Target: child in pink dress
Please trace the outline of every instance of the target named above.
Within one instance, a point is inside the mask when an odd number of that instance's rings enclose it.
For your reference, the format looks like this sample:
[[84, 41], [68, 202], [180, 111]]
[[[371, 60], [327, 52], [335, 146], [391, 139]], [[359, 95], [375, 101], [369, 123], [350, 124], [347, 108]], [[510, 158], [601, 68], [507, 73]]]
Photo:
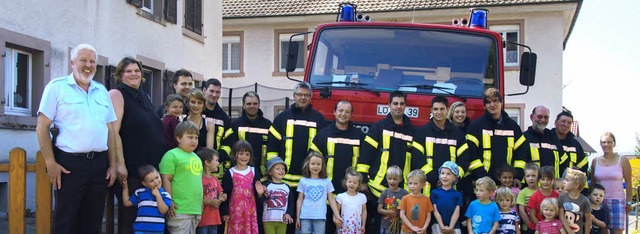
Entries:
[[226, 172], [222, 179], [222, 186], [224, 191], [229, 191], [229, 201], [224, 203], [221, 207], [221, 213], [225, 222], [227, 222], [227, 229], [229, 234], [238, 233], [246, 234], [247, 233], [258, 233], [257, 206], [257, 198], [262, 196], [265, 190], [260, 181], [260, 175], [255, 174], [255, 168], [251, 165], [253, 161], [251, 158], [253, 153], [251, 145], [246, 141], [241, 140], [235, 143], [232, 149], [231, 157], [235, 165]]

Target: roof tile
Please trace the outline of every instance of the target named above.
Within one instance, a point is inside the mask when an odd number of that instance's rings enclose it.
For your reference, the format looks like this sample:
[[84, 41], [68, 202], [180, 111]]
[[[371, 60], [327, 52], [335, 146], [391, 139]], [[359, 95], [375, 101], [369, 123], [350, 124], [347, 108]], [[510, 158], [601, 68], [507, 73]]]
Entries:
[[[337, 13], [339, 3], [345, 2], [345, 0], [223, 0], [223, 18], [236, 18], [257, 17], [280, 16], [308, 15], [327, 14]], [[524, 5], [529, 4], [555, 3], [574, 2], [581, 0], [352, 0], [351, 2], [357, 5], [359, 11], [364, 12], [400, 11], [451, 8], [493, 6]]]

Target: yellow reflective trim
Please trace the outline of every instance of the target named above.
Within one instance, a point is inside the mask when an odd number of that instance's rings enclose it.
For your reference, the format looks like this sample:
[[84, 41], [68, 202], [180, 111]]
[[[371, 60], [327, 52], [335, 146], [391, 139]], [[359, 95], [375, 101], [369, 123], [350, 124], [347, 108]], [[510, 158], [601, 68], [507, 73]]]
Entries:
[[434, 155], [433, 150], [434, 152], [434, 142], [427, 142], [429, 141], [425, 142], [425, 152], [424, 154], [428, 157], [430, 157]]
[[422, 191], [423, 195], [428, 196], [430, 196], [431, 185], [428, 181], [427, 183], [426, 181], [425, 186]]
[[563, 154], [560, 158], [559, 164], [563, 164], [568, 158], [567, 153], [566, 155], [566, 151], [565, 154]]
[[298, 185], [299, 181], [295, 181], [287, 180], [283, 178], [282, 181], [288, 185], [293, 188], [296, 188]]
[[458, 166], [459, 172], [460, 177], [462, 177], [466, 174], [465, 173], [464, 169], [460, 166]]
[[370, 169], [370, 165], [364, 164], [357, 164], [356, 167], [356, 171], [360, 173], [366, 173], [368, 174]]
[[490, 149], [488, 150], [484, 150], [483, 152], [483, 156], [484, 162], [483, 162], [485, 170], [488, 172], [491, 165], [491, 151]]
[[477, 160], [474, 160], [470, 163], [469, 168], [470, 172], [472, 170], [474, 170], [483, 166], [483, 164], [480, 159], [475, 159]]
[[515, 160], [514, 164], [514, 168], [517, 168], [524, 169], [524, 168], [526, 164], [526, 162], [522, 160]]
[[569, 152], [570, 157], [569, 168], [572, 168], [575, 163], [576, 165], [577, 161], [577, 153], [571, 152], [570, 154]]
[[336, 155], [335, 154], [335, 143], [331, 142], [327, 142], [327, 155], [326, 155], [327, 157], [332, 156]]
[[282, 137], [280, 133], [272, 126], [269, 128], [269, 132], [278, 140], [281, 141], [282, 139]]
[[482, 140], [483, 146], [482, 144], [483, 149], [490, 149], [491, 147], [491, 135], [489, 134], [483, 133], [482, 136]]
[[464, 143], [461, 147], [457, 149], [457, 153], [456, 151], [457, 156], [459, 156], [467, 150], [468, 148], [469, 147], [467, 143]]
[[381, 158], [379, 168], [374, 179], [374, 183], [379, 184], [381, 184], [386, 174], [386, 171], [388, 166], [389, 152], [387, 151], [383, 151], [381, 155]]
[[534, 147], [530, 147], [531, 160], [534, 162], [536, 162], [540, 161], [540, 158], [539, 149]]
[[369, 185], [369, 189], [372, 194], [377, 197], [381, 197], [380, 196], [382, 192], [380, 191], [385, 191], [383, 190], [387, 189], [382, 186], [379, 187], [383, 187], [380, 189], [375, 187], [378, 187], [370, 181], [368, 185]]
[[[312, 128], [314, 127], [310, 128], [309, 129], [308, 144], [307, 144], [309, 148], [312, 144], [313, 138], [314, 138], [317, 132], [316, 128]], [[320, 152], [319, 150], [316, 151]]]
[[420, 152], [420, 153], [424, 154], [424, 147], [419, 143], [415, 141], [413, 141], [412, 144], [413, 148], [414, 148]]
[[333, 175], [334, 159], [335, 158], [331, 157], [327, 159], [327, 175], [330, 181], [331, 179], [332, 181]]
[[370, 144], [372, 147], [377, 149], [378, 147], [378, 142], [369, 136], [366, 136], [364, 141]]
[[412, 157], [411, 153], [407, 152], [406, 154], [405, 152], [405, 163], [404, 168], [403, 168], [407, 176], [410, 172], [411, 168], [411, 163]]
[[430, 172], [431, 170], [432, 172], [432, 168], [428, 165], [426, 163], [424, 166], [419, 169], [424, 172], [426, 174]]
[[246, 140], [246, 131], [240, 131], [239, 130], [238, 135], [239, 140]]
[[291, 165], [293, 146], [293, 142], [294, 126], [289, 120], [288, 122], [285, 129], [285, 147], [284, 151], [285, 153], [284, 157], [284, 161], [287, 166]]
[[449, 147], [450, 155], [450, 161], [455, 162], [456, 162], [457, 155], [456, 154], [456, 148], [455, 146], [451, 146]]
[[222, 151], [225, 151], [227, 154], [228, 155], [232, 154], [231, 153], [231, 147], [229, 146], [224, 145], [220, 147], [221, 152]]
[[526, 139], [524, 135], [521, 135], [515, 143], [514, 148], [514, 149], [518, 149], [524, 142], [525, 144]]
[[224, 126], [220, 126], [217, 128], [215, 140], [216, 142], [217, 150], [219, 150], [221, 145], [221, 142], [223, 138], [225, 133]]
[[358, 146], [353, 146], [355, 147], [352, 147], [353, 152], [351, 153], [353, 154], [352, 159], [352, 168], [356, 168], [356, 166], [359, 156], [359, 151], [360, 151]]
[[269, 160], [273, 158], [278, 157], [278, 153], [276, 152], [267, 152], [267, 160]]
[[514, 138], [512, 137], [507, 137], [507, 160], [506, 158], [508, 165], [510, 165], [511, 166], [513, 162], [513, 152], [515, 148], [514, 147]]
[[467, 140], [473, 142], [477, 148], [478, 147], [480, 146], [479, 140], [474, 136], [470, 134], [467, 134], [466, 137]]
[[311, 143], [309, 147], [310, 149], [316, 152], [317, 152], [321, 153], [320, 149], [315, 144]]
[[234, 129], [230, 128], [226, 130], [224, 135], [224, 139], [225, 139], [231, 135], [232, 135], [234, 131], [232, 130]]
[[287, 174], [289, 173], [285, 174], [284, 178], [283, 179], [294, 181], [298, 181], [302, 178], [304, 178], [300, 175]]
[[582, 168], [587, 165], [588, 161], [587, 157], [584, 157], [582, 161], [577, 164], [577, 168]]
[[556, 173], [555, 177], [557, 178], [560, 178], [559, 171], [560, 170], [559, 165], [559, 159], [558, 152], [555, 150], [553, 151], [554, 155], [554, 163], [555, 175]]

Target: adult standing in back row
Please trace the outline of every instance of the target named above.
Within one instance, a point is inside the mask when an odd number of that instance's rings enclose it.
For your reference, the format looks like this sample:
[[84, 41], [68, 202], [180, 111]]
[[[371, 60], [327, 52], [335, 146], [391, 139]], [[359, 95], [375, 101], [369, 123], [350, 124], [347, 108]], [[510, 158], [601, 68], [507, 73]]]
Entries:
[[[116, 118], [108, 92], [103, 85], [93, 80], [96, 71], [97, 51], [89, 44], [80, 44], [72, 49], [70, 57], [72, 70], [71, 74], [51, 80], [44, 89], [38, 112], [36, 132], [41, 152], [46, 164], [47, 174], [55, 190], [55, 208], [53, 222], [53, 233], [73, 234], [78, 233], [101, 233], [102, 221], [107, 188], [113, 184], [116, 178], [116, 150], [114, 133], [112, 125]], [[53, 143], [49, 133], [49, 129], [52, 123], [59, 129], [59, 134]]]
[[[174, 73], [172, 80], [173, 82], [173, 86], [175, 93], [181, 96], [185, 102], [183, 110], [183, 114], [187, 114], [188, 112], [186, 103], [187, 97], [191, 91], [194, 87], [194, 83], [192, 74], [188, 70], [180, 69]], [[165, 107], [161, 104], [156, 112], [157, 117], [161, 119], [164, 115]]]
[[[126, 57], [118, 63], [115, 73], [116, 79], [120, 82], [116, 88], [109, 91], [110, 96], [117, 119], [113, 124], [117, 149], [116, 153], [118, 166], [118, 179], [127, 181], [129, 195], [133, 194], [137, 189], [143, 187], [137, 172], [140, 166], [150, 164], [157, 168], [162, 157], [167, 149], [162, 134], [163, 128], [162, 121], [155, 115], [149, 96], [140, 87], [145, 80], [142, 74], [142, 63], [130, 57]], [[132, 227], [137, 215], [137, 206], [124, 207], [122, 199], [122, 185], [118, 182], [114, 187], [114, 192], [118, 200], [118, 233], [134, 233]]]
[[298, 183], [302, 177], [302, 166], [303, 162], [311, 148], [313, 139], [319, 130], [325, 128], [326, 122], [321, 113], [313, 109], [310, 103], [312, 95], [311, 85], [306, 82], [299, 82], [293, 89], [294, 104], [290, 108], [285, 110], [276, 116], [269, 131], [267, 150], [267, 158], [282, 157], [288, 169], [283, 181], [293, 188], [297, 188]]
[[[629, 160], [625, 157], [617, 154], [612, 150], [616, 145], [616, 140], [614, 134], [607, 132], [600, 137], [600, 145], [603, 151], [603, 155], [592, 160], [591, 167], [591, 184], [601, 184], [605, 189], [604, 203], [609, 212], [609, 222], [606, 227], [612, 230], [612, 234], [622, 234], [626, 224], [627, 214], [631, 211], [632, 191], [632, 187], [631, 166]], [[626, 184], [626, 190], [622, 185], [623, 179]]]
[[[356, 170], [363, 175], [363, 187], [367, 186], [371, 194], [368, 197], [367, 207], [368, 219], [372, 220], [366, 228], [367, 231], [373, 233], [379, 233], [380, 223], [380, 215], [377, 211], [377, 201], [383, 191], [387, 189], [386, 172], [388, 168], [394, 165], [398, 166], [403, 169], [403, 181], [406, 181], [410, 171], [415, 168], [411, 163], [411, 147], [415, 130], [408, 116], [404, 114], [406, 107], [406, 95], [400, 91], [394, 91], [389, 96], [389, 107], [390, 111], [385, 118], [375, 123], [370, 129], [365, 138], [358, 161]], [[399, 186], [402, 188], [402, 181]]]

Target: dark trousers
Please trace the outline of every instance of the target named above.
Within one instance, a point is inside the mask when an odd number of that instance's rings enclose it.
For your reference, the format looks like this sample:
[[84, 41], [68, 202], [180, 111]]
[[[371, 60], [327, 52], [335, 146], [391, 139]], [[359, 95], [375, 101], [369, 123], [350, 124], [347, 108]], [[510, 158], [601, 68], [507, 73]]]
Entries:
[[[118, 234], [133, 234], [133, 224], [137, 216], [137, 206], [125, 207], [123, 206], [122, 197], [122, 191], [123, 189], [120, 183], [116, 182], [113, 187], [114, 193], [118, 201]], [[127, 183], [130, 197], [137, 189], [142, 187], [141, 180], [136, 176], [129, 176], [127, 179]], [[137, 175], [137, 173], [131, 172], [128, 173], [133, 173]]]
[[367, 205], [366, 203], [367, 212], [366, 233], [380, 233], [381, 220], [381, 216], [378, 212], [377, 210], [378, 204], [378, 198], [368, 193], [367, 198]]
[[61, 181], [62, 185], [60, 189], [55, 190], [54, 233], [61, 234], [90, 233], [101, 233], [102, 229], [102, 221], [105, 203], [106, 194], [108, 182], [105, 178], [108, 163], [106, 152], [96, 153], [91, 159], [85, 156], [73, 155], [62, 152], [58, 150], [55, 152], [56, 162], [71, 172], [68, 174], [61, 173]]

